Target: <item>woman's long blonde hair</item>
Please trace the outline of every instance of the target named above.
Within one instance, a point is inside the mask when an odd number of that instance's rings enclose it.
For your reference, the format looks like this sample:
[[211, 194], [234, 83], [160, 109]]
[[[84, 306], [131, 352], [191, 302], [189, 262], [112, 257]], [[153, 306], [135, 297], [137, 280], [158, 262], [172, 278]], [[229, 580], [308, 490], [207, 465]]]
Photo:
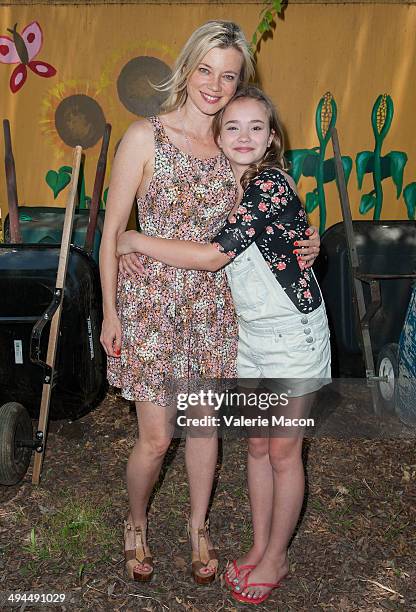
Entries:
[[207, 53], [214, 48], [234, 48], [240, 52], [243, 58], [243, 63], [239, 79], [239, 84], [246, 85], [255, 74], [254, 62], [250, 48], [244, 34], [239, 26], [232, 22], [221, 20], [207, 22], [195, 30], [184, 46], [175, 63], [171, 77], [160, 85], [153, 84], [153, 87], [159, 91], [169, 91], [168, 97], [161, 107], [164, 112], [168, 112], [177, 109], [185, 103], [187, 96], [187, 80]]
[[265, 107], [267, 112], [269, 123], [269, 129], [273, 134], [272, 140], [270, 145], [267, 149], [264, 156], [259, 162], [251, 164], [244, 173], [240, 181], [244, 190], [250, 181], [261, 172], [266, 169], [271, 168], [287, 169], [287, 165], [284, 156], [284, 133], [274, 105], [270, 98], [260, 89], [253, 85], [247, 85], [238, 88], [235, 94], [224, 108], [215, 115], [212, 128], [215, 141], [218, 145], [218, 139], [220, 135], [223, 117], [226, 108], [236, 100], [248, 98], [261, 102]]

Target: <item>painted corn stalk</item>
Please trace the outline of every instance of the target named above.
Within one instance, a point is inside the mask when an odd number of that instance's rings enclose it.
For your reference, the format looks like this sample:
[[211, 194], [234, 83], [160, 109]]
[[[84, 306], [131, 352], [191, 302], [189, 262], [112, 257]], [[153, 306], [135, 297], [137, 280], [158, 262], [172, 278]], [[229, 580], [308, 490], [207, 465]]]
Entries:
[[[317, 107], [315, 117], [315, 126], [320, 146], [309, 149], [299, 149], [288, 151], [285, 156], [291, 165], [290, 172], [297, 184], [301, 176], [316, 178], [316, 187], [306, 195], [305, 207], [308, 214], [319, 208], [319, 230], [321, 235], [325, 230], [327, 216], [326, 199], [324, 185], [336, 179], [334, 158], [325, 159], [327, 146], [331, 136], [331, 132], [336, 123], [337, 115], [337, 105], [331, 93], [327, 92], [320, 100]], [[352, 167], [352, 159], [348, 156], [341, 156], [347, 184], [349, 179]]]
[[361, 196], [359, 210], [362, 215], [373, 209], [373, 219], [380, 220], [383, 202], [383, 192], [382, 181], [388, 178], [392, 179], [396, 188], [396, 197], [399, 198], [402, 191], [404, 169], [407, 162], [407, 156], [405, 152], [399, 151], [392, 151], [382, 157], [382, 146], [391, 126], [394, 113], [394, 106], [391, 97], [385, 93], [378, 96], [372, 110], [371, 121], [375, 142], [374, 151], [362, 151], [356, 155], [356, 167], [358, 186], [361, 190], [364, 174], [372, 174], [374, 188]]
[[[58, 171], [50, 170], [48, 171], [45, 178], [47, 184], [52, 189], [54, 196], [54, 200], [61, 193], [70, 182], [71, 178], [72, 170], [71, 166], [61, 166]], [[84, 167], [83, 163], [81, 164], [78, 186], [78, 201], [80, 209], [86, 209], [90, 207], [91, 201], [91, 197], [87, 195], [85, 189]], [[103, 193], [103, 197], [100, 203], [100, 208], [104, 209], [106, 204], [108, 189], [107, 187]]]

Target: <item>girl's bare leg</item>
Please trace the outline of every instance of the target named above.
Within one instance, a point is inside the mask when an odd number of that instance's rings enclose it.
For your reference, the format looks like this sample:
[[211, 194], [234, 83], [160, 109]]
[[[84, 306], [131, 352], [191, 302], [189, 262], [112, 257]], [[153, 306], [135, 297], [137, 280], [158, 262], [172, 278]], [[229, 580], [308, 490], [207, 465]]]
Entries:
[[[257, 565], [262, 558], [269, 542], [272, 518], [273, 496], [273, 472], [269, 458], [269, 438], [264, 436], [259, 438], [248, 438], [248, 454], [247, 467], [248, 487], [252, 518], [254, 540], [253, 545], [248, 552], [236, 559], [237, 569], [246, 565]], [[236, 571], [234, 565], [229, 565], [227, 572], [228, 578], [238, 584], [244, 577], [248, 570], [239, 570], [239, 580], [236, 576]]]
[[[301, 432], [297, 433], [292, 427], [290, 433], [291, 437], [269, 437], [269, 459], [273, 475], [273, 487], [272, 514], [270, 532], [266, 548], [261, 559], [250, 573], [249, 583], [277, 583], [285, 576], [289, 569], [287, 551], [288, 545], [298, 521], [303, 502], [305, 478], [302, 457], [302, 448], [303, 436]], [[306, 396], [291, 399], [288, 406], [285, 410], [285, 416], [298, 417], [307, 415], [312, 404], [314, 393]], [[243, 594], [258, 597], [270, 590], [264, 587], [251, 587], [243, 590]], [[259, 508], [259, 514], [264, 513], [264, 509]]]

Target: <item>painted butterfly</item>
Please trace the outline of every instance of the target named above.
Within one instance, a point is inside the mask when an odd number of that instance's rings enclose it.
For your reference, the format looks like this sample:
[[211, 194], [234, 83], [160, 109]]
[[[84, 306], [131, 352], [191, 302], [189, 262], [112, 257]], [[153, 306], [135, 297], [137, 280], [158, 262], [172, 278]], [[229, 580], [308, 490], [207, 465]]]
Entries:
[[43, 40], [43, 36], [41, 28], [38, 22], [34, 21], [25, 27], [20, 35], [17, 31], [17, 24], [14, 25], [13, 30], [10, 29], [6, 30], [12, 34], [13, 39], [6, 36], [0, 36], [0, 62], [8, 64], [20, 64], [13, 70], [10, 80], [10, 89], [14, 94], [22, 87], [26, 80], [27, 76], [27, 65], [36, 75], [47, 78], [56, 75], [56, 69], [51, 65], [43, 61], [33, 60], [38, 54], [42, 46]]

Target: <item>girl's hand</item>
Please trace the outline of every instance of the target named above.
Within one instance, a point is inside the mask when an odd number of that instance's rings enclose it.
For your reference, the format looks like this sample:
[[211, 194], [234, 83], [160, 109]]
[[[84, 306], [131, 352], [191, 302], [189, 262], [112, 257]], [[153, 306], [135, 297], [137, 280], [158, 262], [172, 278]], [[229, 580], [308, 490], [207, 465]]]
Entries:
[[116, 253], [117, 257], [128, 254], [136, 252], [138, 249], [134, 245], [134, 239], [138, 240], [137, 239], [138, 235], [137, 231], [133, 230], [129, 230], [121, 233], [118, 238], [117, 241]]
[[133, 278], [138, 274], [143, 274], [144, 270], [143, 264], [139, 260], [139, 253], [130, 253], [125, 255], [121, 255], [118, 262], [119, 264], [119, 273], [129, 276]]
[[310, 237], [306, 240], [299, 240], [294, 242], [295, 251], [294, 252], [298, 257], [299, 265], [303, 268], [310, 268], [314, 263], [320, 251], [320, 238], [319, 233], [316, 227], [312, 226], [304, 232]]
[[121, 325], [118, 317], [115, 313], [114, 315], [105, 317], [103, 321], [100, 339], [101, 344], [104, 348], [107, 355], [113, 357], [120, 357], [121, 351]]
[[139, 273], [139, 274], [144, 272], [143, 266], [139, 260], [139, 253], [134, 252], [135, 248], [133, 242], [134, 238], [137, 240], [138, 233], [134, 230], [124, 231], [118, 238], [117, 243], [116, 254], [119, 258], [119, 272], [120, 272], [132, 277]]

